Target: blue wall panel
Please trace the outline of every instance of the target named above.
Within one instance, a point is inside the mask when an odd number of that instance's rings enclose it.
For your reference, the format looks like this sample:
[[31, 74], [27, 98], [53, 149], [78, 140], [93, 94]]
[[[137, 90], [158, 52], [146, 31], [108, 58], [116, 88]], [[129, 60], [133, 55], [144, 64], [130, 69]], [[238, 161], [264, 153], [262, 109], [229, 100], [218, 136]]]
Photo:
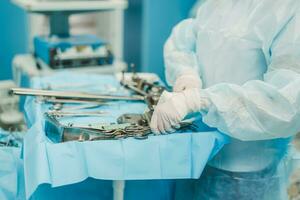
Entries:
[[143, 0], [129, 0], [129, 6], [127, 10], [125, 12], [125, 32], [124, 39], [125, 37], [124, 46], [125, 46], [124, 53], [124, 57], [126, 62], [130, 64], [130, 63], [134, 63], [135, 64], [138, 71], [142, 70], [141, 69], [141, 52], [142, 30], [142, 12]]
[[152, 72], [156, 73], [165, 81], [164, 72], [163, 51], [163, 47], [165, 42], [170, 34], [172, 29], [177, 23], [186, 18], [187, 18], [190, 10], [196, 1], [194, 0], [144, 0], [143, 10], [142, 37], [142, 71]]
[[11, 65], [12, 59], [15, 54], [19, 53], [23, 53], [27, 51], [27, 36], [28, 30], [27, 32], [26, 16], [25, 12], [20, 9], [11, 3], [10, 0], [0, 0], [0, 80], [7, 79], [12, 79]]

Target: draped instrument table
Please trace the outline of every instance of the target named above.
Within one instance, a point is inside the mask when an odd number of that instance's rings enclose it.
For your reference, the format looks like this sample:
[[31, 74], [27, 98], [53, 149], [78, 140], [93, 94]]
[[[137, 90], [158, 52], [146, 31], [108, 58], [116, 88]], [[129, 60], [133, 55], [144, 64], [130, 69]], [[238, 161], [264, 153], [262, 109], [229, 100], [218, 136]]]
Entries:
[[[79, 199], [87, 196], [91, 199], [111, 199], [111, 180], [126, 180], [125, 193], [131, 191], [130, 187], [141, 195], [145, 189], [150, 187], [150, 195], [164, 195], [163, 199], [169, 199], [167, 192], [172, 193], [171, 189], [167, 190], [169, 184], [173, 184], [171, 179], [195, 179], [199, 178], [207, 162], [228, 142], [227, 138], [216, 130], [207, 127], [199, 121], [197, 125], [199, 130], [195, 132], [176, 133], [167, 135], [151, 136], [147, 139], [141, 140], [130, 138], [118, 140], [109, 140], [81, 142], [76, 141], [61, 143], [54, 143], [45, 135], [43, 113], [48, 110], [50, 105], [38, 102], [34, 97], [27, 97], [25, 105], [25, 111], [28, 124], [30, 128], [24, 140], [24, 162], [26, 193], [26, 197], [34, 199], [35, 193], [41, 193], [47, 189], [55, 190], [57, 199], [59, 192], [67, 194], [63, 191], [73, 191], [73, 195], [64, 195], [64, 199]], [[116, 93], [125, 92], [125, 90], [115, 91], [121, 87], [114, 76], [104, 75], [93, 75], [69, 73], [65, 72], [31, 80], [31, 87], [38, 88], [58, 88], [71, 90], [82, 89], [87, 92]], [[145, 103], [120, 101], [110, 103], [99, 108], [108, 113], [102, 117], [94, 117], [62, 118], [61, 123], [93, 123], [116, 122], [117, 117], [125, 113], [143, 113], [146, 107]], [[84, 188], [88, 182], [96, 182], [101, 179], [100, 186], [96, 188], [103, 198], [98, 197], [98, 193], [93, 197], [91, 190], [92, 186], [87, 186], [90, 193], [78, 192], [78, 188]], [[145, 198], [135, 195], [137, 199], [151, 199], [148, 193]], [[126, 199], [131, 199], [129, 194], [125, 194]], [[51, 199], [49, 191], [46, 199]], [[164, 193], [155, 192], [156, 188]]]

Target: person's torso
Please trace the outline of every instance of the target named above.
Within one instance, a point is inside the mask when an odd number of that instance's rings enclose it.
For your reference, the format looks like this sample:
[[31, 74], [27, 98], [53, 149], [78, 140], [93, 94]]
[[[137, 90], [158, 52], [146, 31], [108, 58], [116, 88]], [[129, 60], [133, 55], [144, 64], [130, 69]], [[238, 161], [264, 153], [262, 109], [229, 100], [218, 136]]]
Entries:
[[[268, 65], [271, 61], [271, 54], [270, 49], [276, 37], [294, 15], [299, 0], [209, 0], [200, 7], [197, 17], [197, 26], [196, 24], [197, 36], [196, 51], [198, 60], [199, 72], [203, 81], [204, 88], [223, 82], [241, 85], [250, 80], [262, 80]], [[231, 143], [225, 146], [221, 151], [210, 163], [210, 165], [227, 170], [236, 171], [247, 171], [260, 170], [277, 161], [286, 147], [284, 140], [279, 139], [270, 141], [244, 142], [233, 139]]]

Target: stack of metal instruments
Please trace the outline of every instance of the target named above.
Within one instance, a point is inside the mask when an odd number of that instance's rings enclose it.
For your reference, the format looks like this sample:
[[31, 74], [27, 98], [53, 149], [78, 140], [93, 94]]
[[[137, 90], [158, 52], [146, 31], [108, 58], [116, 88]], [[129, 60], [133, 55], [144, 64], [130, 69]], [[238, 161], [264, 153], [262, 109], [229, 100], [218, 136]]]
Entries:
[[21, 146], [23, 142], [23, 137], [25, 134], [24, 132], [20, 132], [6, 131], [2, 129], [0, 129], [0, 147], [21, 147]]
[[19, 147], [19, 144], [16, 142], [14, 141], [16, 140], [10, 139], [6, 141], [0, 141], [0, 147]]
[[127, 123], [119, 124], [115, 123], [99, 124], [91, 124], [83, 125], [70, 123], [66, 125], [61, 124], [56, 117], [45, 114], [46, 122], [45, 127], [47, 135], [51, 138], [53, 142], [60, 142], [75, 141], [73, 140], [80, 141], [86, 141], [105, 140], [118, 139], [130, 137], [133, 137], [137, 139], [146, 139], [151, 132], [149, 126], [142, 126], [134, 124]]
[[[117, 139], [131, 137], [138, 139], [145, 139], [152, 133], [149, 126], [154, 108], [165, 88], [158, 83], [154, 82], [149, 82], [141, 78], [134, 72], [130, 81], [125, 81], [124, 78], [120, 81], [121, 85], [130, 90], [132, 94], [127, 96], [111, 95], [101, 95], [88, 93], [78, 92], [59, 91], [22, 88], [12, 88], [12, 93], [16, 95], [24, 95], [41, 97], [42, 100], [53, 105], [52, 109], [46, 112], [45, 115], [46, 122], [45, 127], [47, 136], [54, 142], [81, 141], [89, 141], [100, 140]], [[131, 114], [129, 113], [119, 116], [116, 123], [98, 124], [83, 124], [83, 125], [71, 123], [66, 125], [59, 122], [58, 118], [66, 117], [101, 116], [107, 114], [103, 111], [78, 112], [78, 109], [61, 109], [63, 104], [70, 103], [78, 103], [77, 108], [87, 108], [100, 106], [108, 103], [112, 101], [141, 101], [146, 103], [148, 108], [146, 112], [142, 114]], [[191, 125], [190, 121], [181, 124], [181, 128], [185, 128]]]

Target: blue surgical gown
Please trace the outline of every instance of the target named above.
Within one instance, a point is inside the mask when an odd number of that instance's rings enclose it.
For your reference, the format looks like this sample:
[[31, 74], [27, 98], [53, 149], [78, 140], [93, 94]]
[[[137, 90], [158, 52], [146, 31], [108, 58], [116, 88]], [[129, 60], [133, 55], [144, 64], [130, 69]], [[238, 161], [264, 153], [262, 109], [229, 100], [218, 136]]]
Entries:
[[[197, 181], [196, 192], [198, 199], [224, 199], [224, 195], [231, 199], [286, 199], [280, 188], [280, 183], [283, 179], [285, 167], [285, 157], [288, 147], [288, 138], [296, 134], [300, 129], [300, 0], [207, 0], [200, 6], [197, 16], [180, 22], [173, 30], [165, 45], [164, 52], [167, 82], [172, 86], [179, 75], [188, 69], [192, 68], [197, 71], [203, 82], [203, 88], [200, 92], [203, 99], [208, 102], [208, 107], [199, 110], [206, 124], [217, 129], [232, 138], [231, 143], [225, 146], [208, 165], [202, 177]], [[262, 191], [255, 193], [258, 186]], [[268, 183], [273, 187], [267, 187]]]

